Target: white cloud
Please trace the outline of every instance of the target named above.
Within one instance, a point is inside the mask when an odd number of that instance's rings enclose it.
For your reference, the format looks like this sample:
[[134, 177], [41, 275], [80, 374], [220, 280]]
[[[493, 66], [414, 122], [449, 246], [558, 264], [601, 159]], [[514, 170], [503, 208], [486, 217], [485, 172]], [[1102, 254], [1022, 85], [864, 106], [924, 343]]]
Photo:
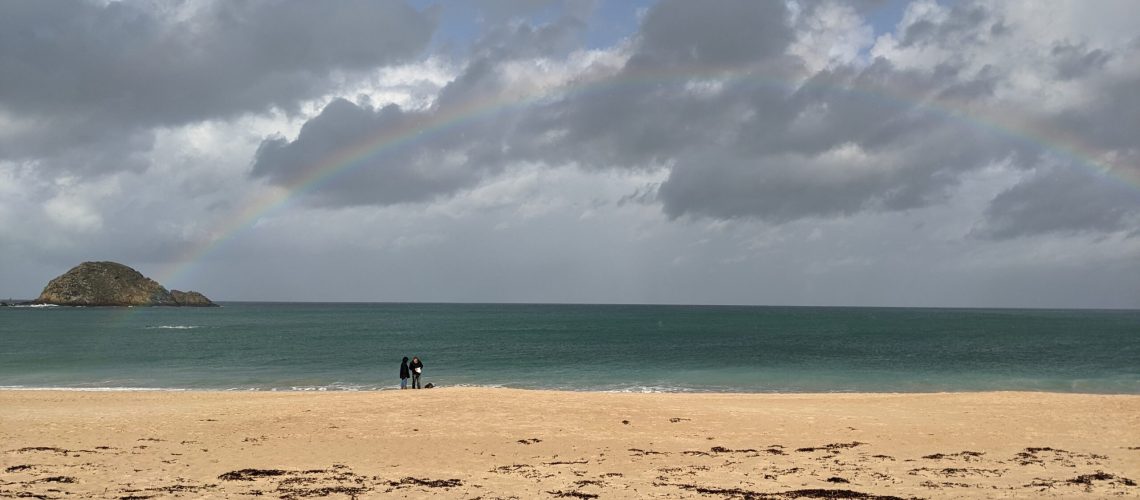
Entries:
[[838, 2], [826, 2], [807, 13], [800, 11], [796, 21], [798, 27], [796, 39], [789, 48], [789, 53], [802, 58], [810, 74], [838, 65], [862, 64], [864, 58], [864, 54], [874, 41], [874, 30], [858, 13], [854, 7]]

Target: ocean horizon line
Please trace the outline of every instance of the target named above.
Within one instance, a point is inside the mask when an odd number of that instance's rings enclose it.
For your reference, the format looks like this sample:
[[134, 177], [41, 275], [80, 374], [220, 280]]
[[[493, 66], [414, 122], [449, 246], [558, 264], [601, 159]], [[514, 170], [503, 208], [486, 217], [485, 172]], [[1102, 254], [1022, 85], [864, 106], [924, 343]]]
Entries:
[[[630, 302], [596, 302], [498, 301], [476, 301], [356, 300], [253, 300], [247, 299], [231, 300], [221, 299], [214, 302], [220, 305], [230, 304], [339, 305], [415, 305], [430, 306], [434, 305], [447, 306], [574, 306], [597, 307], [691, 307], [821, 309], [880, 309], [903, 310], [991, 311], [1104, 311], [1137, 312], [1140, 308], [1127, 307], [1057, 306], [947, 305], [829, 305], [807, 304], [758, 304], [736, 303]], [[111, 309], [147, 308], [153, 306], [60, 306], [78, 308]], [[10, 307], [28, 307], [22, 303], [34, 301], [36, 299], [6, 299]]]

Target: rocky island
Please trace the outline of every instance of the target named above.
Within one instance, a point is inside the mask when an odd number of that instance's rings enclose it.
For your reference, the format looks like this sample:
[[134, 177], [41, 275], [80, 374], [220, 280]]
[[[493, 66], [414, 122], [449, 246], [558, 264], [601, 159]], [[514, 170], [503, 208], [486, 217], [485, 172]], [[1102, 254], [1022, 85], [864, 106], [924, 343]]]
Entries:
[[33, 304], [48, 304], [68, 306], [171, 306], [214, 307], [218, 306], [200, 293], [191, 291], [168, 290], [158, 283], [128, 266], [113, 262], [84, 262], [49, 282]]

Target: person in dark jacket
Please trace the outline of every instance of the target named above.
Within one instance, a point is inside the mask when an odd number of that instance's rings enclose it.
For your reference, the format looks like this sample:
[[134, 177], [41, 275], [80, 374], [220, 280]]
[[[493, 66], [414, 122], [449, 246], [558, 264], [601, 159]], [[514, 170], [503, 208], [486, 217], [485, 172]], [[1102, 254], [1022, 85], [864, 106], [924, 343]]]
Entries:
[[409, 366], [411, 371], [412, 381], [412, 389], [421, 389], [420, 381], [423, 368], [423, 364], [418, 357], [414, 356], [413, 357]]
[[407, 357], [403, 357], [403, 359], [400, 368], [400, 389], [402, 390], [407, 388], [408, 379], [410, 375], [409, 360]]

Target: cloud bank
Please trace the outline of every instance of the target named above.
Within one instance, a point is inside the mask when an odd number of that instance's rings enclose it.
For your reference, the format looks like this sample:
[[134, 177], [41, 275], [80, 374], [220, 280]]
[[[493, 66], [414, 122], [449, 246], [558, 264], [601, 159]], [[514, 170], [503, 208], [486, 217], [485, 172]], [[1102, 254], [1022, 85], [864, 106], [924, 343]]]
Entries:
[[[6, 2], [0, 9], [0, 248], [36, 265], [0, 268], [13, 284], [35, 282], [49, 268], [96, 253], [150, 262], [158, 269], [186, 268], [174, 258], [212, 259], [217, 270], [186, 279], [220, 283], [236, 297], [258, 298], [300, 285], [276, 283], [271, 266], [330, 271], [309, 298], [368, 300], [511, 300], [963, 305], [1055, 305], [1140, 306], [1134, 262], [1140, 257], [1140, 77], [1140, 43], [1131, 2], [933, 1], [647, 1], [642, 4], [581, 1], [485, 1], [462, 6], [402, 1], [324, 3], [252, 0], [240, 2]], [[412, 287], [358, 283], [359, 270], [394, 277]], [[598, 35], [614, 19], [631, 19], [618, 39]], [[261, 287], [227, 279], [236, 271], [258, 276]]]

